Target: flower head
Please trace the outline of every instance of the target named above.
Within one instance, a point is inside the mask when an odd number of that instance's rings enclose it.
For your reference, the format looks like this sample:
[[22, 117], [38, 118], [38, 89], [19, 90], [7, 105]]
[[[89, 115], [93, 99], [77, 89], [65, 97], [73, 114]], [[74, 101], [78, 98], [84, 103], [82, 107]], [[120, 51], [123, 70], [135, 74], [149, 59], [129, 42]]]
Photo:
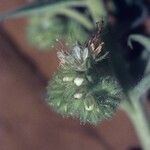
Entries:
[[[70, 116], [74, 117], [79, 118], [81, 122], [85, 123], [88, 122], [93, 124], [97, 124], [99, 122], [112, 116], [119, 104], [121, 99], [122, 99], [120, 87], [116, 79], [111, 73], [110, 77], [110, 72], [106, 72], [101, 74], [97, 67], [96, 62], [101, 60], [105, 58], [108, 53], [103, 54], [101, 53], [103, 46], [104, 42], [101, 41], [100, 34], [101, 29], [100, 27], [96, 34], [90, 39], [86, 45], [82, 46], [77, 44], [69, 51], [61, 51], [57, 53], [58, 57], [60, 60], [61, 67], [59, 71], [55, 75], [50, 83], [48, 87], [48, 95], [47, 100], [49, 105], [53, 106], [53, 109], [64, 116]], [[105, 67], [110, 67], [108, 64], [104, 64], [108, 66], [102, 66]], [[110, 70], [111, 72], [111, 67]]]

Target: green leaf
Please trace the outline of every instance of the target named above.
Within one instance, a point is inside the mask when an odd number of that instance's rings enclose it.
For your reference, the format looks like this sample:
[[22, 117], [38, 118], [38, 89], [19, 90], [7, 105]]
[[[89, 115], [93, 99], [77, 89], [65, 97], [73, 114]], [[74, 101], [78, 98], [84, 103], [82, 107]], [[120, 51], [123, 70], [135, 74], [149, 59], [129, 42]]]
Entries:
[[142, 35], [137, 34], [133, 34], [129, 36], [128, 41], [128, 45], [131, 46], [129, 47], [133, 49], [132, 42], [133, 41], [137, 42], [143, 45], [145, 49], [147, 49], [150, 53], [150, 38], [147, 37]]
[[60, 11], [60, 7], [61, 9], [65, 7], [65, 8], [68, 7], [84, 7], [87, 5], [82, 1], [68, 1], [64, 2], [64, 1], [62, 2], [58, 2], [51, 4], [53, 3], [36, 3], [29, 5], [24, 6], [16, 9], [12, 11], [7, 12], [1, 15], [0, 16], [0, 20], [3, 20], [8, 18], [9, 17], [20, 17], [27, 16], [35, 14], [35, 15], [40, 13], [47, 12], [50, 14], [55, 12]]

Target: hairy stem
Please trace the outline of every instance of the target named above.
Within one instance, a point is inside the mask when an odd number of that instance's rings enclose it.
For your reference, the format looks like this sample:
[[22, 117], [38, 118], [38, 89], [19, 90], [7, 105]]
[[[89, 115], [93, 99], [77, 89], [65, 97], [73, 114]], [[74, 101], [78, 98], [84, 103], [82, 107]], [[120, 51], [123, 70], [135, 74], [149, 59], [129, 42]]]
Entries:
[[147, 117], [144, 107], [144, 104], [143, 106], [141, 99], [137, 100], [133, 98], [132, 97], [131, 103], [132, 101], [132, 106], [131, 108], [131, 104], [127, 103], [129, 102], [125, 102], [126, 104], [124, 105], [124, 109], [128, 115], [131, 120], [133, 124], [138, 137], [141, 143], [141, 145], [143, 149], [144, 150], [149, 150], [150, 146], [150, 123]]
[[92, 30], [94, 26], [93, 25], [91, 21], [80, 13], [74, 10], [67, 8], [66, 9], [62, 9], [57, 12], [59, 13], [66, 16], [71, 18], [74, 19], [81, 24], [86, 28], [90, 30]]
[[39, 13], [45, 12], [52, 13], [57, 11], [58, 10], [68, 7], [86, 7], [86, 3], [82, 1], [68, 1], [66, 2], [60, 2], [52, 4], [51, 3], [49, 4], [44, 5], [40, 6], [35, 5], [31, 6], [25, 6], [17, 9], [13, 11], [8, 12], [3, 15], [0, 16], [0, 20], [7, 19], [9, 17], [17, 17], [26, 16]]
[[106, 16], [106, 11], [103, 3], [102, 0], [85, 0], [89, 10], [95, 23], [102, 19], [103, 17], [103, 20]]

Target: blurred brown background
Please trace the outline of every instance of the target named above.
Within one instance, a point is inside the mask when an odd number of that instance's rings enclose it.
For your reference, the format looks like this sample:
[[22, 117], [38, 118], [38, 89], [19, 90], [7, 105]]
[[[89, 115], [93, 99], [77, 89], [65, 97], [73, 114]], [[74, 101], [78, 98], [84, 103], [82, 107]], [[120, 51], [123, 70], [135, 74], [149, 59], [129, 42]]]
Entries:
[[[22, 18], [18, 19], [14, 19], [8, 20], [0, 24], [0, 150], [128, 150], [131, 148], [140, 146], [133, 128], [127, 116], [120, 109], [117, 113], [111, 120], [106, 120], [96, 127], [88, 125], [80, 125], [79, 120], [66, 119], [51, 111], [44, 103], [45, 89], [47, 85], [47, 81], [52, 75], [52, 74], [56, 69], [58, 64], [55, 51], [42, 53], [29, 45], [25, 37], [26, 27], [26, 20]], [[0, 14], [8, 10], [10, 10], [28, 3], [30, 1], [20, 0], [0, 0]]]

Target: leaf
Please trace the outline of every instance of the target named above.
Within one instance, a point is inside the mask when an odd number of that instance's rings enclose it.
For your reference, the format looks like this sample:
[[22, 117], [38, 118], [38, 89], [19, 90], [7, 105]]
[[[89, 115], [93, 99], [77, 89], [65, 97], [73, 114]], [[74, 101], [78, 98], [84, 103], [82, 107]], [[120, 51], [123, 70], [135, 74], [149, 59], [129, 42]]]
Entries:
[[1, 15], [0, 16], [0, 21], [8, 18], [9, 17], [16, 17], [27, 16], [35, 14], [44, 12], [48, 12], [49, 14], [52, 13], [56, 12], [60, 10], [60, 8], [69, 7], [84, 7], [86, 6], [84, 2], [82, 1], [67, 1], [69, 0], [65, 1], [64, 3], [64, 1], [52, 3], [48, 2], [49, 3], [35, 3], [21, 7], [17, 8], [17, 9], [7, 12]]
[[139, 43], [144, 46], [144, 48], [148, 50], [150, 53], [150, 38], [147, 37], [142, 35], [137, 34], [133, 34], [129, 36], [128, 40], [128, 44], [131, 49], [133, 49], [132, 41], [135, 41]]
[[130, 35], [128, 39], [128, 43], [129, 47], [133, 49], [132, 41], [134, 41], [140, 43], [144, 48], [144, 50], [142, 54], [143, 55], [142, 58], [143, 59], [148, 63], [146, 63], [146, 67], [144, 73], [144, 74], [148, 74], [149, 71], [150, 73], [150, 38], [147, 37], [142, 35], [137, 34], [133, 34], [131, 35]]

